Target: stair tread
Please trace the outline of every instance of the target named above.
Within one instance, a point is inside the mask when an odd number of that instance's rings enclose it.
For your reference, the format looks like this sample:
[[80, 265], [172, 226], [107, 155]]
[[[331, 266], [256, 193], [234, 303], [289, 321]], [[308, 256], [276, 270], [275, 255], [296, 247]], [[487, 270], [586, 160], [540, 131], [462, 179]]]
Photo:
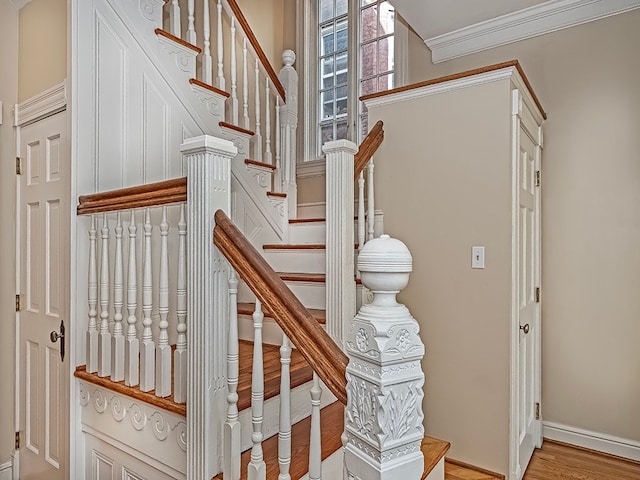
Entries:
[[222, 122], [222, 121], [218, 123], [220, 127], [231, 129], [243, 134], [249, 135], [250, 136], [254, 136], [255, 132], [252, 131], [238, 126], [227, 122]]
[[[238, 396], [238, 410], [241, 411], [250, 407], [251, 399], [251, 378], [253, 355], [253, 342], [245, 340], [239, 340], [239, 379], [237, 392]], [[267, 400], [278, 395], [280, 391], [281, 368], [279, 346], [275, 345], [263, 344], [263, 365], [265, 382], [264, 383], [264, 399]], [[314, 373], [302, 356], [296, 349], [292, 349], [290, 368], [290, 383], [292, 389], [312, 380]]]
[[156, 34], [162, 36], [171, 40], [196, 52], [199, 54], [203, 51], [200, 48], [162, 29], [156, 28], [154, 31]]
[[262, 162], [259, 162], [248, 158], [244, 160], [245, 164], [250, 165], [271, 169], [272, 171], [276, 169], [274, 165]]
[[230, 93], [227, 92], [208, 84], [194, 78], [192, 78], [188, 80], [190, 84], [195, 85], [213, 92], [228, 98], [229, 96], [230, 98]]
[[326, 218], [321, 218], [317, 217], [319, 218], [302, 218], [290, 219], [289, 222], [291, 224], [313, 223], [326, 222]]
[[269, 191], [268, 193], [267, 191], [267, 196], [282, 198], [286, 198], [288, 194], [284, 193], [276, 192]]
[[310, 243], [308, 244], [269, 244], [263, 245], [263, 250], [326, 250], [326, 244], [314, 244]]
[[[246, 303], [242, 302], [237, 304], [237, 308], [238, 314], [247, 315], [252, 315], [255, 309], [255, 303]], [[326, 311], [319, 309], [313, 309], [307, 308], [308, 312], [321, 324], [326, 324]], [[266, 317], [273, 318], [267, 308], [263, 304], [263, 311]]]
[[424, 458], [423, 480], [427, 476], [444, 456], [450, 448], [450, 442], [445, 441], [430, 437], [425, 436], [422, 441], [421, 448]]

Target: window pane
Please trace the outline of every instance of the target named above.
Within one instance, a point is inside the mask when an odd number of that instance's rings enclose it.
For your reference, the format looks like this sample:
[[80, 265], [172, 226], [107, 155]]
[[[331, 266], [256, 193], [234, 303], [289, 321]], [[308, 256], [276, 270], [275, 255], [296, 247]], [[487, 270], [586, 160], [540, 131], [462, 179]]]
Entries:
[[336, 115], [343, 115], [347, 113], [347, 86], [344, 86], [336, 88]]
[[360, 94], [361, 96], [366, 95], [377, 92], [377, 78], [371, 78], [373, 79], [366, 80], [362, 82], [361, 83], [361, 89]]
[[347, 54], [346, 52], [341, 54], [336, 55], [336, 71], [340, 72], [341, 71], [346, 71], [348, 67], [347, 64]]
[[320, 146], [324, 145], [325, 143], [334, 139], [333, 136], [333, 124], [330, 124], [326, 125], [320, 126]]
[[321, 77], [323, 78], [329, 75], [333, 75], [334, 71], [334, 60], [332, 56], [331, 57], [323, 58], [321, 61]]
[[320, 22], [323, 22], [333, 17], [333, 12], [334, 0], [320, 0], [319, 5], [319, 14]]
[[377, 73], [376, 65], [377, 67], [377, 54], [376, 43], [375, 42], [366, 44], [361, 47], [360, 62], [360, 77], [365, 78], [375, 76]]
[[337, 34], [336, 37], [336, 51], [347, 50], [348, 34], [347, 25], [347, 21], [346, 20], [339, 22], [337, 22], [336, 27]]
[[386, 0], [379, 5], [380, 16], [379, 19], [379, 26], [380, 30], [378, 35], [381, 36], [394, 33], [394, 21], [395, 15], [394, 8]]
[[333, 25], [329, 25], [321, 29], [321, 49], [320, 54], [321, 56], [333, 53], [334, 51], [334, 42]]
[[320, 93], [321, 99], [322, 111], [321, 116], [321, 120], [333, 118], [335, 113], [334, 112], [334, 90], [329, 90]]
[[393, 76], [392, 72], [391, 74], [384, 75], [379, 77], [378, 82], [378, 91], [384, 91], [390, 89], [394, 87]]
[[345, 120], [344, 122], [340, 122], [336, 124], [336, 139], [346, 139], [347, 137], [347, 123]]
[[372, 5], [372, 6], [365, 8], [361, 11], [360, 38], [362, 42], [370, 41], [378, 36], [378, 30], [377, 7], [376, 5]]
[[377, 0], [361, 0], [361, 6], [364, 6], [377, 3]]
[[336, 17], [346, 14], [348, 10], [348, 1], [346, 0], [336, 0]]
[[377, 73], [381, 73], [391, 71], [393, 71], [394, 67], [394, 48], [393, 37], [386, 37], [378, 42], [378, 67]]
[[334, 76], [332, 75], [330, 76], [326, 76], [322, 78], [322, 83], [321, 88], [324, 89], [329, 89], [334, 87]]

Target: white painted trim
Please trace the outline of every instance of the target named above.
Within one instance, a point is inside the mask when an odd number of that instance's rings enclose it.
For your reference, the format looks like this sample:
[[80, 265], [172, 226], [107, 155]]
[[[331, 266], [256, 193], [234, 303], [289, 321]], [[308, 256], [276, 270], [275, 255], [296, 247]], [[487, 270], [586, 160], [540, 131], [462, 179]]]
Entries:
[[640, 0], [551, 0], [541, 4], [504, 15], [425, 40], [426, 44], [432, 52], [432, 62], [437, 63], [473, 53], [578, 25], [635, 9], [640, 7]]
[[597, 432], [587, 430], [552, 422], [543, 422], [543, 436], [546, 438], [609, 454], [630, 459], [636, 461], [640, 461], [640, 442]]
[[63, 82], [17, 105], [16, 114], [16, 122], [17, 126], [24, 126], [65, 110], [67, 106], [67, 100], [66, 85], [64, 81]]
[[9, 4], [10, 2], [14, 7], [15, 9], [19, 11], [20, 10], [26, 5], [32, 1], [30, 0], [9, 0]]
[[363, 101], [367, 108], [378, 107], [418, 98], [442, 93], [450, 91], [494, 82], [511, 78], [517, 70], [514, 66], [501, 69], [434, 84], [368, 99]]
[[322, 176], [326, 175], [326, 162], [324, 158], [314, 160], [297, 163], [297, 172], [296, 174], [297, 178], [308, 178]]
[[0, 465], [0, 480], [12, 480], [13, 478], [13, 465], [11, 461], [7, 462], [4, 462], [6, 463]]

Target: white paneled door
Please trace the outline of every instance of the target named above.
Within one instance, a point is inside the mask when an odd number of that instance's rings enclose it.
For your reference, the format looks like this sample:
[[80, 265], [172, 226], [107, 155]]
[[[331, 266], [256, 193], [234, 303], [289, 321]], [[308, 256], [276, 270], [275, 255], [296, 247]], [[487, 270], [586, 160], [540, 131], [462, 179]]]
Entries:
[[[69, 343], [68, 333], [70, 329], [68, 291], [69, 279], [70, 153], [66, 121], [67, 115], [63, 112], [23, 127], [20, 132], [21, 166], [18, 194], [20, 233], [19, 241], [20, 261], [19, 279], [21, 302], [19, 317], [20, 335], [20, 449], [20, 479], [68, 479]], [[66, 338], [60, 338], [62, 321], [67, 329]], [[67, 354], [62, 358], [65, 345]]]
[[540, 360], [540, 305], [539, 300], [540, 270], [540, 190], [537, 173], [540, 168], [540, 147], [538, 143], [538, 129], [531, 131], [527, 127], [526, 122], [522, 122], [519, 131], [519, 146], [516, 159], [518, 211], [517, 282], [517, 293], [515, 297], [518, 301], [517, 316], [518, 325], [517, 360], [517, 415], [518, 454], [517, 479], [522, 478], [535, 448], [540, 442], [541, 422], [537, 411], [540, 400], [539, 382]]

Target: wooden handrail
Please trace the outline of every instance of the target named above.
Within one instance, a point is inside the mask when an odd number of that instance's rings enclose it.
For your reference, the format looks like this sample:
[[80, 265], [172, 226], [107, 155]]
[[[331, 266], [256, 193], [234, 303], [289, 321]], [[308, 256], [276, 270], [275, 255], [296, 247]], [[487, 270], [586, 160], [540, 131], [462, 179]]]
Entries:
[[309, 312], [283, 282], [222, 210], [218, 210], [215, 215], [216, 224], [213, 234], [213, 241], [240, 276], [263, 304], [309, 364], [338, 399], [346, 406], [346, 369], [348, 358], [323, 329]]
[[80, 196], [78, 200], [77, 215], [83, 215], [104, 212], [124, 210], [136, 208], [156, 206], [187, 201], [187, 178], [183, 177], [155, 183], [147, 184], [115, 190]]
[[358, 151], [354, 157], [354, 170], [355, 180], [357, 180], [359, 175], [381, 144], [384, 138], [383, 121], [379, 120], [369, 132], [361, 144]]
[[284, 87], [280, 81], [274, 69], [268, 59], [250, 26], [247, 20], [239, 6], [235, 0], [224, 0], [232, 11], [259, 59], [265, 69], [266, 72], [277, 91], [284, 105], [286, 102], [286, 95]]

